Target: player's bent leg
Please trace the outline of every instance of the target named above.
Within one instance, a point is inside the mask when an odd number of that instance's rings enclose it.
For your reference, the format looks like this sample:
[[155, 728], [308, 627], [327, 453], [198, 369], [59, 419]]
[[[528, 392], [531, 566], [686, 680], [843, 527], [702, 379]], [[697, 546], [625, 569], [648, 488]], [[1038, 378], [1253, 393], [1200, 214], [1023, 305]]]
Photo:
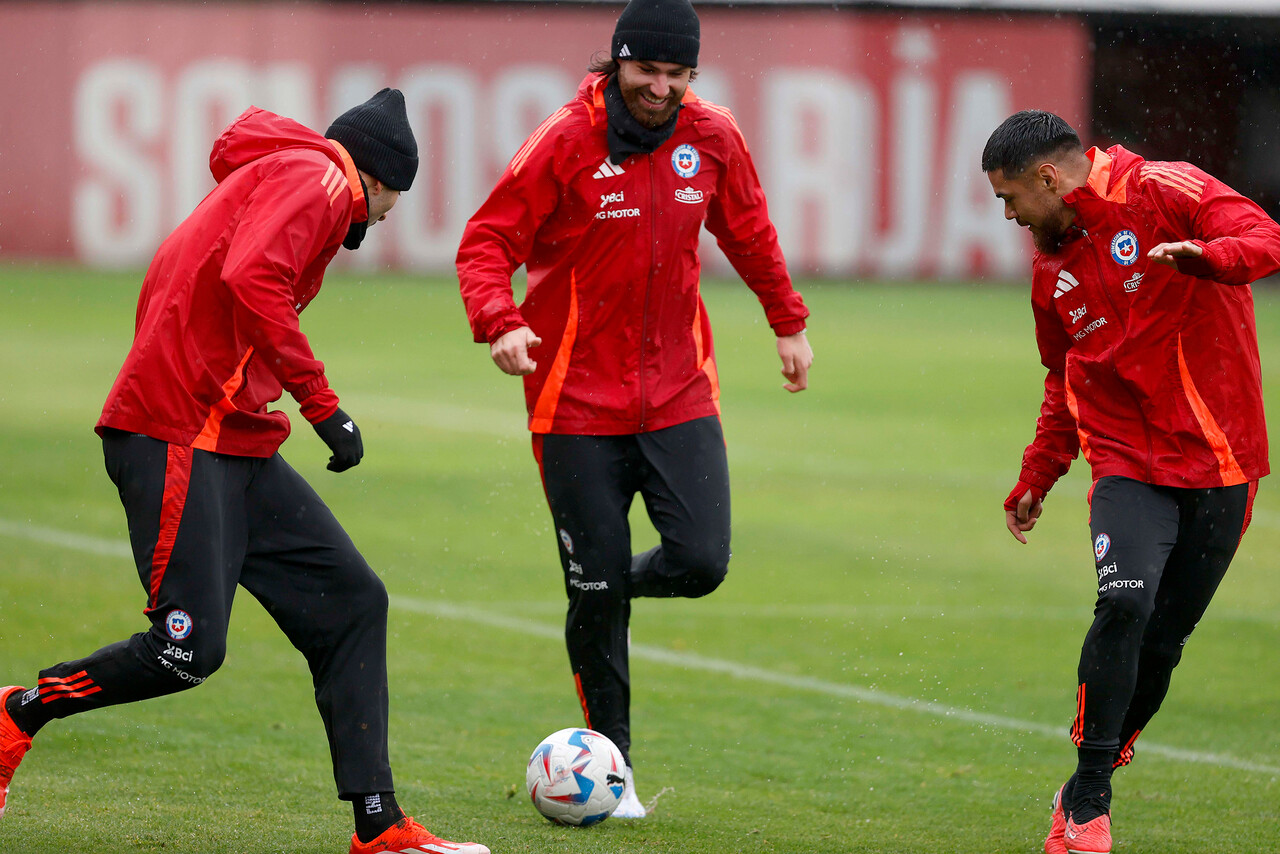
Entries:
[[631, 590], [633, 596], [698, 598], [714, 591], [725, 579], [730, 558], [731, 515], [728, 470], [723, 435], [718, 418], [707, 417], [639, 436], [637, 441], [644, 458], [641, 490], [650, 518], [661, 537], [661, 545], [632, 559]]
[[380, 835], [368, 843], [362, 843], [353, 835], [349, 852], [353, 854], [421, 854], [490, 854], [490, 849], [484, 845], [472, 842], [459, 843], [446, 840], [434, 835], [412, 818], [406, 816]]
[[307, 661], [312, 675], [315, 700], [328, 737], [338, 795], [347, 800], [359, 794], [394, 791], [388, 752], [388, 695], [386, 657], [388, 598], [386, 588], [317, 493], [277, 454], [267, 461], [247, 496], [249, 545], [239, 583], [259, 601]]

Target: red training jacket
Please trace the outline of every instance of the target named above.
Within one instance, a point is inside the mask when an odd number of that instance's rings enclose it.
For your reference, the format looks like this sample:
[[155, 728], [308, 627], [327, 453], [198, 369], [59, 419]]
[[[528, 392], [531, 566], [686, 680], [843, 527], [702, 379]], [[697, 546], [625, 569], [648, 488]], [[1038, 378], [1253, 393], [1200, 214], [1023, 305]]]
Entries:
[[366, 199], [354, 164], [341, 146], [291, 120], [257, 108], [250, 108], [221, 133], [209, 158], [217, 186], [161, 245], [145, 277], [137, 307], [134, 343], [106, 401], [98, 426], [145, 434], [170, 443], [240, 456], [270, 457], [290, 433], [287, 414], [266, 409], [286, 388], [300, 404], [302, 414], [313, 424], [334, 413], [339, 403], [299, 326], [299, 315], [320, 289], [325, 268], [347, 234], [350, 223], [367, 217]]
[[[783, 337], [803, 330], [808, 313], [799, 294], [793, 289], [747, 146], [730, 111], [686, 93], [673, 136], [652, 153], [632, 155], [619, 166], [609, 162], [603, 76], [591, 74], [583, 82], [576, 97], [541, 124], [514, 157], [491, 194], [465, 228], [457, 258], [461, 292], [476, 342], [492, 342], [511, 330], [527, 325], [544, 343], [530, 354], [539, 366], [524, 382], [530, 429], [535, 433], [613, 435], [652, 431], [719, 412], [719, 392], [710, 327], [700, 295], [698, 241], [704, 222], [743, 279], [758, 296], [775, 334]], [[518, 308], [512, 297], [511, 276], [522, 263], [528, 270], [527, 297]]]
[[[1077, 213], [1069, 238], [1056, 253], [1035, 255], [1032, 292], [1037, 342], [1048, 373], [1035, 438], [1023, 456], [1021, 480], [1046, 490], [1066, 471], [1079, 450], [1091, 465], [1093, 478], [1123, 476], [1159, 486], [1206, 488], [1254, 482], [1269, 472], [1258, 350], [1250, 282], [1280, 270], [1280, 227], [1255, 204], [1188, 163], [1148, 161], [1119, 146], [1087, 152], [1093, 164], [1086, 184], [1063, 198]], [[1145, 257], [1156, 244], [1193, 239], [1205, 251], [1200, 259], [1179, 259], [1177, 271]]]

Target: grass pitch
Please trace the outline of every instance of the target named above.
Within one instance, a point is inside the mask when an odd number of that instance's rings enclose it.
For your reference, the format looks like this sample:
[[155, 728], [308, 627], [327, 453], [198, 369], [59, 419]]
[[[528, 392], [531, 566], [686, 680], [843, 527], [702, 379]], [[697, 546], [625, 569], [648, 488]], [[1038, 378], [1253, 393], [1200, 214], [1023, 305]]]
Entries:
[[[555, 543], [524, 426], [519, 381], [500, 374], [470, 334], [452, 281], [334, 275], [302, 323], [366, 442], [365, 462], [341, 476], [323, 470], [329, 452], [286, 400], [297, 430], [282, 452], [321, 492], [391, 590], [392, 752], [401, 804], [444, 837], [482, 840], [496, 852], [1039, 852], [1051, 795], [1074, 765], [1067, 729], [1073, 710], [1076, 656], [1089, 620], [1094, 585], [1082, 464], [1056, 487], [1026, 548], [1006, 533], [1001, 505], [1034, 427], [1042, 382], [1024, 288], [943, 285], [815, 284], [804, 287], [817, 359], [807, 393], [784, 393], [770, 333], [751, 293], [739, 283], [707, 285], [705, 296], [715, 329], [734, 497], [734, 557], [725, 586], [704, 601], [636, 601], [633, 620], [633, 753], [642, 800], [661, 795], [649, 820], [578, 830], [553, 827], [535, 814], [523, 794], [524, 761], [543, 735], [580, 721], [561, 638], [563, 595]], [[0, 852], [345, 852], [351, 810], [334, 799], [327, 750], [304, 663], [249, 595], [238, 598], [225, 667], [205, 685], [179, 695], [55, 722], [43, 731], [17, 776], [0, 832]], [[130, 342], [139, 275], [7, 266], [0, 276], [0, 684], [30, 683], [38, 669], [143, 630], [143, 595], [127, 552], [123, 516], [91, 428]], [[1279, 492], [1266, 480], [1240, 554], [1185, 655], [1164, 708], [1140, 740], [1136, 762], [1115, 778], [1117, 852], [1260, 852], [1280, 849], [1280, 669]], [[1280, 369], [1280, 292], [1256, 289], [1265, 374]], [[632, 516], [637, 550], [657, 540], [641, 510]], [[1280, 424], [1280, 388], [1270, 379], [1271, 423]]]

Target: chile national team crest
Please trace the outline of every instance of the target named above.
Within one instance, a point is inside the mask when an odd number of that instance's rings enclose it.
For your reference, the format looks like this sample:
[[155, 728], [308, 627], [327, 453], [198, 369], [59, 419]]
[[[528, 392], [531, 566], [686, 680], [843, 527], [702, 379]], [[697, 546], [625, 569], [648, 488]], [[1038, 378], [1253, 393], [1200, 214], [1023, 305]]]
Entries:
[[1105, 532], [1099, 534], [1095, 540], [1094, 545], [1095, 556], [1096, 560], [1100, 562], [1108, 553], [1111, 542], [1109, 535]]
[[700, 156], [698, 152], [692, 145], [682, 144], [675, 149], [672, 155], [672, 163], [674, 171], [682, 178], [691, 178], [698, 173], [700, 166]]
[[181, 610], [173, 610], [166, 616], [166, 632], [175, 640], [182, 640], [190, 635], [193, 627], [193, 622], [189, 614]]
[[1139, 252], [1139, 245], [1135, 233], [1130, 230], [1122, 230], [1114, 235], [1110, 244], [1111, 255], [1116, 262], [1122, 266], [1130, 266], [1136, 262]]

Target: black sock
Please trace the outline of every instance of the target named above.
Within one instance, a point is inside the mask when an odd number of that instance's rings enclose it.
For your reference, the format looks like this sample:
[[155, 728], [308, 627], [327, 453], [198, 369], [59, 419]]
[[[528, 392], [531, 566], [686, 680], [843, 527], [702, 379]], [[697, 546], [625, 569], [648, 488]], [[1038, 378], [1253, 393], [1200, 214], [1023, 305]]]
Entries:
[[354, 811], [356, 836], [361, 843], [369, 843], [405, 816], [398, 804], [392, 791], [356, 795], [352, 800]]
[[1112, 766], [1114, 751], [1078, 748], [1079, 762], [1071, 795], [1071, 820], [1078, 825], [1082, 825], [1110, 811]]
[[22, 699], [26, 692], [20, 691], [15, 691], [6, 699], [5, 708], [16, 726], [29, 737], [34, 737], [39, 730], [51, 719], [42, 713], [43, 703], [33, 702], [22, 706]]

